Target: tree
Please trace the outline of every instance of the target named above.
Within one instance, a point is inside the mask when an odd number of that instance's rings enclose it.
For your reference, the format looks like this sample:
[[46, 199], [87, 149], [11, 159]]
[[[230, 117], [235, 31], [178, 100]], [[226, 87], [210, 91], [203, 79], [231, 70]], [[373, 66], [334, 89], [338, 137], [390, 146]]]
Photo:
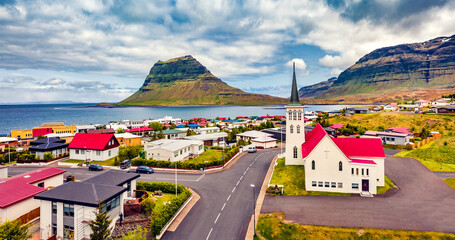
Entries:
[[127, 132], [122, 128], [119, 128], [117, 131], [118, 134]]
[[96, 217], [94, 221], [91, 221], [89, 225], [92, 231], [90, 235], [90, 239], [93, 240], [108, 240], [111, 233], [111, 229], [109, 227], [109, 226], [112, 220], [110, 220], [108, 215], [107, 212], [102, 211], [102, 205], [100, 201], [99, 202], [99, 206], [98, 206], [96, 211], [94, 212]]
[[162, 124], [158, 122], [152, 122], [149, 124], [149, 128], [152, 128], [156, 131], [164, 130], [162, 129], [164, 128]]
[[422, 128], [420, 135], [421, 138], [424, 139], [429, 137], [430, 135], [430, 127], [428, 123]]
[[28, 224], [22, 225], [21, 221], [17, 219], [16, 220], [10, 221], [6, 221], [0, 224], [0, 239], [17, 240], [24, 240], [28, 239], [32, 237], [32, 234], [28, 232], [29, 230], [30, 225]]
[[197, 135], [197, 133], [196, 132], [189, 129], [187, 131], [187, 136]]

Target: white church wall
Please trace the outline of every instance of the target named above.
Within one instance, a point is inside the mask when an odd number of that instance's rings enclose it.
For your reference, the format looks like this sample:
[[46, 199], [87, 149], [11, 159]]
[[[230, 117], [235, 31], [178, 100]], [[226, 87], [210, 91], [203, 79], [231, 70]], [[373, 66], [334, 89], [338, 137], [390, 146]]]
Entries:
[[[285, 165], [303, 165], [304, 163], [302, 156], [302, 150], [301, 145], [305, 142], [304, 123], [304, 106], [300, 105], [286, 105], [286, 140]], [[294, 158], [294, 147], [298, 148], [297, 149], [297, 156], [298, 157]], [[301, 129], [298, 133], [298, 126]], [[300, 112], [300, 117], [298, 116]]]

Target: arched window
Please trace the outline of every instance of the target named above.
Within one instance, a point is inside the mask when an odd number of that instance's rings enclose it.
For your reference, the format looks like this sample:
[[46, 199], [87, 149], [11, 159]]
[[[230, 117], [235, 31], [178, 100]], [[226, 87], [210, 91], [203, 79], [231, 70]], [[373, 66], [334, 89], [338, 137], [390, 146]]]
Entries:
[[293, 120], [297, 120], [297, 113], [295, 110], [293, 113]]
[[289, 111], [288, 114], [288, 119], [286, 120], [292, 120], [292, 111]]
[[340, 160], [339, 165], [339, 171], [342, 171], [342, 162]]
[[293, 125], [291, 125], [290, 128], [290, 133], [293, 133]]
[[299, 125], [295, 128], [297, 128], [297, 133], [300, 133], [300, 126]]
[[316, 161], [312, 160], [312, 170], [315, 170], [315, 162]]
[[296, 158], [298, 157], [297, 147], [294, 147], [293, 150], [293, 157]]
[[302, 115], [302, 112], [300, 111], [298, 111], [298, 118], [299, 122], [302, 118], [301, 119]]

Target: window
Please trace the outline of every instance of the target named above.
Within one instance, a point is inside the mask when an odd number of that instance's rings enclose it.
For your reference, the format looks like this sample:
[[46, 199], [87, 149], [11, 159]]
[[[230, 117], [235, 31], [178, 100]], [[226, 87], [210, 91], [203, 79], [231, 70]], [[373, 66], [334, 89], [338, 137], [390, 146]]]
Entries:
[[342, 182], [338, 182], [338, 188], [343, 188], [343, 183]]
[[52, 214], [57, 214], [57, 202], [52, 202]]
[[103, 213], [104, 212], [108, 212], [116, 207], [120, 205], [120, 196], [116, 196], [118, 197], [112, 199], [103, 205], [101, 209]]
[[359, 184], [357, 183], [352, 183], [352, 189], [358, 189], [359, 188]]
[[354, 168], [351, 168], [351, 174], [354, 175]]
[[300, 126], [298, 124], [297, 129], [297, 133], [300, 133]]
[[323, 182], [321, 181], [318, 182], [318, 187], [323, 187]]
[[290, 129], [290, 133], [293, 133], [293, 126], [291, 124]]
[[366, 169], [366, 175], [369, 176], [369, 169]]
[[292, 120], [292, 111], [289, 111], [288, 114], [288, 120]]
[[330, 183], [329, 182], [325, 182], [325, 187], [330, 187]]
[[96, 152], [97, 157], [98, 156], [100, 156], [100, 151], [98, 149]]
[[359, 175], [359, 170], [360, 169], [356, 168], [356, 175]]
[[343, 162], [339, 161], [339, 171], [342, 171], [343, 167], [342, 168], [342, 163]]
[[63, 205], [64, 209], [64, 216], [67, 216], [74, 217], [74, 205], [72, 204], [65, 204]]
[[52, 235], [57, 233], [57, 225], [58, 224], [54, 223], [52, 225]]
[[81, 150], [81, 154], [85, 154], [85, 150]]
[[364, 169], [362, 167], [361, 171], [363, 177], [364, 174]]
[[183, 150], [180, 150], [180, 155], [183, 154]]
[[391, 141], [395, 141], [395, 138], [391, 138]]
[[45, 187], [44, 182], [40, 182], [42, 183], [38, 183], [37, 186], [40, 187], [44, 188]]
[[315, 160], [312, 160], [312, 170], [315, 170]]
[[79, 154], [79, 149], [76, 149], [75, 152], [75, 154]]
[[336, 182], [331, 182], [331, 186], [332, 188], [336, 188]]
[[315, 187], [317, 186], [317, 182], [316, 181], [312, 181], [312, 186]]
[[178, 151], [174, 152], [174, 157], [177, 157], [178, 155]]
[[298, 119], [300, 122], [302, 113], [301, 111], [298, 111]]
[[108, 156], [111, 156], [111, 150], [108, 151]]
[[70, 226], [64, 225], [64, 239], [74, 239], [74, 227]]
[[296, 158], [298, 157], [298, 154], [297, 147], [294, 147], [293, 150], [293, 157]]

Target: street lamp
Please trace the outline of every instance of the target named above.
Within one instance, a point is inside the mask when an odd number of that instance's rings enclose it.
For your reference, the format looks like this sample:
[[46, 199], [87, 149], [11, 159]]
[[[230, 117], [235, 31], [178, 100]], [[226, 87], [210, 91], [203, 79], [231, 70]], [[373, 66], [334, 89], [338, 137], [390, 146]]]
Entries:
[[255, 195], [255, 186], [256, 185], [252, 184], [249, 186], [253, 188], [253, 202], [254, 206], [253, 211], [253, 216], [254, 232], [254, 237], [255, 235], [255, 211], [256, 206]]
[[177, 197], [177, 161], [175, 161], [175, 194]]

